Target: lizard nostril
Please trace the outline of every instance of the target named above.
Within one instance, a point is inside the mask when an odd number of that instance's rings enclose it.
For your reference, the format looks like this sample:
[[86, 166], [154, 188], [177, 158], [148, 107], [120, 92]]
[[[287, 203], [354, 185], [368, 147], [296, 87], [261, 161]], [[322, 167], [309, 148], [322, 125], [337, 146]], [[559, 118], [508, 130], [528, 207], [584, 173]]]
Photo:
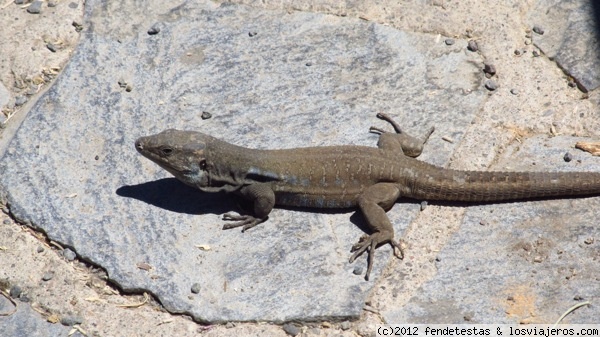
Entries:
[[143, 146], [141, 141], [139, 140], [138, 139], [135, 143], [135, 146], [138, 151], [143, 150]]

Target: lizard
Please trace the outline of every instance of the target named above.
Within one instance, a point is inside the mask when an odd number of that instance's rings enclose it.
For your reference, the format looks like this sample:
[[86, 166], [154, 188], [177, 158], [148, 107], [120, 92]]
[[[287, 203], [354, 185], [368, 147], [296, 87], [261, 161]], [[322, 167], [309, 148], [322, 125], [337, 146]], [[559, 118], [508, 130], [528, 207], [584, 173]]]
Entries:
[[369, 131], [380, 135], [376, 147], [349, 145], [267, 150], [241, 147], [199, 132], [169, 129], [154, 135], [137, 138], [135, 147], [139, 153], [157, 164], [182, 182], [205, 192], [222, 192], [233, 193], [251, 202], [251, 214], [223, 214], [224, 229], [241, 227], [245, 231], [265, 221], [275, 205], [315, 208], [358, 208], [364, 216], [369, 234], [363, 235], [351, 249], [350, 264], [366, 251], [368, 255], [365, 279], [368, 280], [373, 266], [374, 250], [384, 244], [390, 244], [395, 256], [402, 260], [404, 253], [399, 241], [395, 240], [393, 227], [386, 214], [400, 197], [422, 200], [438, 200], [468, 202], [493, 202], [539, 198], [600, 195], [600, 172], [529, 172], [463, 171], [442, 168], [417, 159], [435, 128], [430, 129], [424, 137], [419, 138], [408, 135], [389, 115], [378, 113], [377, 117], [391, 124], [395, 132], [388, 132], [372, 126]]

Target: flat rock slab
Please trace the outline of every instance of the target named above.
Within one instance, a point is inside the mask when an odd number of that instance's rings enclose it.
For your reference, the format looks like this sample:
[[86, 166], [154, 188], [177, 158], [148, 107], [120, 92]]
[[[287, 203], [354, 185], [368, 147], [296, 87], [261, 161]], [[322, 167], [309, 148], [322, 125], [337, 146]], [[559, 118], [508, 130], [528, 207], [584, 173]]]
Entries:
[[550, 58], [555, 60], [560, 67], [569, 75], [573, 77], [583, 91], [592, 91], [600, 86], [600, 5], [594, 0], [538, 0], [528, 19], [532, 29], [536, 27], [532, 35], [533, 42]]
[[[600, 249], [596, 239], [600, 236], [600, 212], [600, 197], [515, 202], [472, 206], [468, 207], [459, 230], [452, 238], [436, 258], [437, 274], [423, 285], [407, 304], [382, 313], [386, 321], [412, 323], [479, 323], [512, 324], [527, 323], [550, 324], [556, 322], [560, 316], [572, 306], [589, 300], [593, 304], [579, 309], [567, 316], [563, 322], [573, 324], [596, 323], [600, 314], [600, 307], [593, 303], [600, 295], [600, 284], [598, 280], [598, 263]], [[507, 150], [492, 170], [533, 171], [600, 171], [600, 159], [573, 149], [573, 160], [567, 163], [562, 160], [565, 151], [582, 138], [536, 136]]]
[[[40, 337], [56, 337], [69, 335], [71, 328], [57, 324], [51, 323], [42, 318], [40, 314], [33, 310], [28, 303], [17, 302], [17, 308], [5, 298], [0, 295], [0, 314], [12, 314], [5, 316], [0, 316], [0, 335], [10, 337], [17, 336]], [[84, 335], [77, 332], [69, 336], [79, 337]]]
[[[486, 96], [481, 74], [482, 61], [478, 54], [466, 51], [466, 40], [448, 46], [440, 36], [407, 33], [361, 20], [307, 13], [272, 12], [229, 4], [218, 6], [211, 2], [185, 3], [172, 8], [168, 2], [148, 1], [142, 11], [128, 3], [94, 0], [86, 2], [86, 30], [75, 55], [53, 87], [39, 100], [22, 125], [0, 163], [0, 186], [12, 213], [22, 221], [47, 233], [49, 238], [75, 250], [79, 257], [105, 268], [111, 280], [127, 291], [147, 291], [153, 293], [169, 311], [188, 314], [198, 321], [210, 322], [267, 320], [273, 321], [357, 318], [374, 282], [365, 282], [366, 256], [349, 265], [350, 248], [361, 235], [362, 218], [345, 213], [321, 213], [276, 209], [268, 222], [247, 232], [221, 230], [220, 214], [235, 209], [235, 202], [223, 195], [205, 194], [184, 186], [135, 151], [134, 139], [170, 128], [198, 130], [246, 147], [271, 148], [342, 144], [375, 145], [377, 137], [367, 131], [372, 124], [389, 128], [374, 117], [377, 112], [386, 112], [415, 134], [423, 134], [432, 124], [438, 128], [422, 158], [436, 164], [446, 163], [455, 145], [441, 140], [441, 135], [459, 139]], [[399, 236], [418, 211], [417, 204], [399, 204], [390, 215]], [[372, 280], [376, 279], [392, 253], [388, 247], [378, 248]], [[203, 112], [212, 114], [212, 119], [202, 120]]]

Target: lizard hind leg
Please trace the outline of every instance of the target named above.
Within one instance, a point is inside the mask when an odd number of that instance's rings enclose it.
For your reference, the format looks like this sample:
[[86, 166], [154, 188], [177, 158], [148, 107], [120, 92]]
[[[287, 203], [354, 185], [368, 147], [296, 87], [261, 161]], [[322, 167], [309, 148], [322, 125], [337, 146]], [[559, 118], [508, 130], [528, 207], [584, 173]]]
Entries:
[[391, 124], [395, 131], [395, 133], [389, 133], [380, 128], [372, 127], [368, 131], [379, 134], [380, 138], [378, 142], [378, 147], [384, 149], [402, 153], [405, 155], [412, 157], [418, 157], [422, 152], [425, 144], [434, 131], [434, 127], [430, 128], [425, 135], [421, 138], [414, 137], [405, 132], [403, 132], [398, 124], [389, 116], [383, 113], [378, 113], [377, 117]]
[[367, 223], [368, 227], [372, 230], [372, 234], [362, 236], [358, 243], [352, 246], [352, 254], [349, 261], [351, 263], [366, 251], [368, 254], [368, 261], [365, 279], [369, 280], [373, 265], [375, 249], [382, 244], [388, 243], [392, 246], [394, 253], [398, 258], [402, 259], [404, 254], [400, 245], [394, 238], [394, 232], [393, 227], [386, 214], [386, 209], [390, 208], [400, 195], [400, 190], [396, 184], [390, 183], [378, 183], [366, 189], [359, 198], [358, 203]]

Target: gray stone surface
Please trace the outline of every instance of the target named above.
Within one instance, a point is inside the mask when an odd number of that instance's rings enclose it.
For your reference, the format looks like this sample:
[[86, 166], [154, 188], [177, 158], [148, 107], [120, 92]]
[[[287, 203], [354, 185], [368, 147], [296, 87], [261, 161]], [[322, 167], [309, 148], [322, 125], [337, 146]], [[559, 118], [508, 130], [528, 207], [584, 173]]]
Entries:
[[536, 26], [543, 28], [543, 34], [532, 33], [533, 42], [550, 58], [555, 60], [564, 71], [575, 79], [579, 87], [586, 92], [594, 90], [600, 85], [600, 29], [596, 21], [600, 5], [594, 5], [592, 0], [538, 0], [535, 7], [529, 14], [529, 22], [532, 28]]
[[[10, 94], [9, 92], [4, 85], [0, 82], [0, 112], [9, 102], [10, 98]], [[0, 115], [0, 119], [4, 117], [1, 113]]]
[[31, 13], [32, 14], [37, 14], [41, 13], [42, 9], [42, 6], [44, 2], [39, 0], [35, 0], [37, 1], [33, 1], [27, 8], [27, 12]]
[[[596, 224], [600, 222], [600, 198], [578, 198], [468, 206], [460, 229], [437, 256], [437, 274], [422, 286], [409, 303], [383, 313], [386, 322], [424, 323], [501, 323], [505, 324], [528, 323], [554, 323], [569, 307], [586, 300], [593, 302], [600, 296], [600, 284], [597, 278], [597, 266], [600, 250], [597, 240], [600, 235], [600, 229]], [[564, 136], [552, 138], [538, 136], [507, 149], [492, 170], [569, 171], [600, 171], [600, 160], [582, 151], [573, 152], [574, 160], [569, 163], [563, 162], [564, 151], [581, 139]], [[600, 307], [593, 305], [578, 309], [562, 322], [575, 324], [596, 323], [600, 314]]]
[[[86, 4], [87, 29], [75, 55], [53, 87], [36, 103], [0, 162], [0, 186], [12, 213], [20, 220], [47, 233], [49, 238], [74, 249], [80, 257], [106, 268], [111, 280], [127, 291], [150, 291], [169, 311], [189, 313], [198, 321], [261, 320], [273, 321], [357, 318], [373, 284], [352, 273], [356, 264], [365, 266], [365, 256], [352, 265], [347, 263], [350, 248], [360, 235], [361, 218], [347, 213], [318, 213], [276, 209], [265, 224], [245, 233], [221, 230], [220, 214], [236, 207], [228, 197], [200, 193], [176, 182], [154, 164], [138, 155], [133, 146], [135, 138], [171, 127], [199, 130], [244, 146], [266, 148], [284, 148], [313, 145], [353, 144], [374, 145], [377, 137], [367, 132], [369, 125], [384, 125], [373, 117], [379, 111], [393, 115], [407, 129], [418, 135], [434, 124], [437, 130], [422, 158], [436, 164], [446, 163], [455, 145], [441, 140], [441, 134], [458, 140], [485, 98], [479, 54], [466, 51], [467, 41], [457, 39], [451, 47], [435, 35], [411, 34], [362, 20], [307, 13], [254, 10], [245, 6], [185, 3], [169, 9], [170, 3], [157, 2], [149, 8], [163, 8], [144, 17], [128, 15], [139, 8], [127, 3], [89, 0]], [[418, 211], [418, 203], [398, 204], [390, 215], [399, 236]], [[387, 246], [377, 250], [374, 280], [392, 253]], [[200, 283], [200, 294], [190, 294], [190, 284]], [[159, 34], [147, 35], [148, 29], [157, 24], [161, 27]], [[214, 118], [202, 120], [202, 111], [210, 112]], [[211, 250], [199, 250], [196, 245], [208, 245]]]
[[[69, 334], [70, 328], [48, 322], [44, 319], [27, 304], [17, 301], [17, 310], [14, 314], [7, 316], [0, 316], [0, 336], [7, 337], [53, 337], [66, 336]], [[8, 313], [13, 311], [14, 306], [4, 297], [0, 296], [0, 313]], [[78, 331], [70, 336], [82, 336]]]

